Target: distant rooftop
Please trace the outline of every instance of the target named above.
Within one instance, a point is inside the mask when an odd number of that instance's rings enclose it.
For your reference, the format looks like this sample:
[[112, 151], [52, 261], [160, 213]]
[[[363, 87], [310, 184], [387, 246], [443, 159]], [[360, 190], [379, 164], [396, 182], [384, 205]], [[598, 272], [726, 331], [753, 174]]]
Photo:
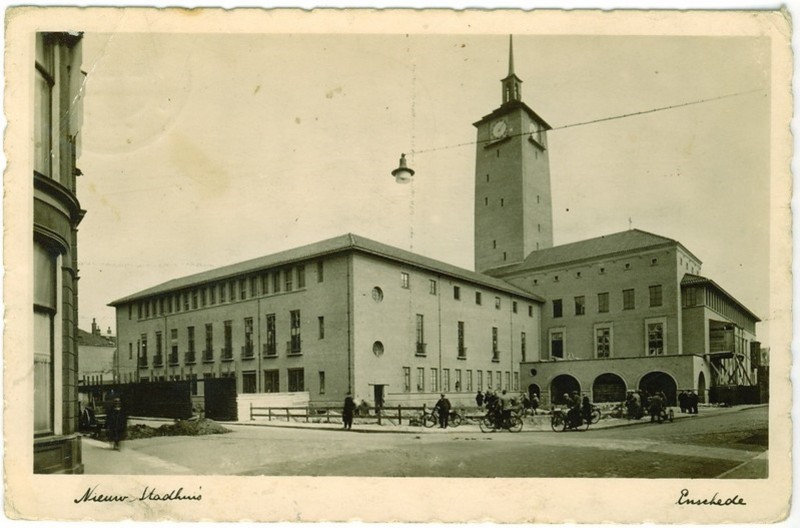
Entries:
[[198, 285], [239, 276], [289, 264], [293, 262], [311, 259], [347, 251], [357, 251], [378, 256], [407, 265], [431, 271], [477, 284], [492, 289], [516, 295], [538, 302], [545, 302], [541, 297], [518, 288], [500, 279], [449, 264], [408, 251], [352, 234], [346, 234], [340, 236], [258, 258], [171, 280], [111, 302], [108, 306], [114, 306], [160, 294], [178, 291]]
[[116, 339], [112, 336], [96, 335], [78, 328], [77, 342], [79, 346], [114, 347], [116, 346]]

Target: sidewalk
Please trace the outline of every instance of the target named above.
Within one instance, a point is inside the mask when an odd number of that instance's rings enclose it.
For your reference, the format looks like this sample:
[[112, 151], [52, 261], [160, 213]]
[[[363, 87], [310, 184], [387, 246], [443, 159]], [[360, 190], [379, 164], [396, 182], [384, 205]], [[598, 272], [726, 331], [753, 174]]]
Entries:
[[127, 474], [131, 475], [138, 474], [194, 474], [193, 470], [140, 452], [132, 449], [126, 449], [126, 442], [122, 442], [121, 448], [118, 452], [111, 448], [109, 443], [83, 436], [81, 440], [82, 448], [82, 456], [85, 474], [113, 474], [122, 475]]
[[[389, 419], [384, 419], [382, 425], [378, 425], [372, 418], [369, 423], [361, 423], [357, 417], [350, 432], [365, 433], [439, 434], [481, 433], [479, 425], [465, 423], [457, 427], [451, 427], [444, 429], [437, 427], [428, 428], [420, 426], [404, 424], [399, 426]], [[234, 425], [268, 427], [328, 430], [342, 430], [342, 425], [338, 417], [331, 417], [331, 422], [327, 423], [318, 418], [308, 422], [304, 421], [267, 420], [263, 419], [246, 420], [235, 422], [220, 422], [224, 425]], [[744, 405], [733, 407], [702, 407], [697, 415], [680, 413], [676, 408], [675, 420], [699, 419], [705, 416], [713, 416], [761, 406], [762, 405]], [[649, 423], [650, 419], [646, 416], [639, 420], [630, 420], [610, 417], [604, 414], [599, 423], [590, 425], [589, 430], [604, 429]], [[549, 414], [540, 414], [535, 416], [525, 416], [522, 432], [552, 432]]]

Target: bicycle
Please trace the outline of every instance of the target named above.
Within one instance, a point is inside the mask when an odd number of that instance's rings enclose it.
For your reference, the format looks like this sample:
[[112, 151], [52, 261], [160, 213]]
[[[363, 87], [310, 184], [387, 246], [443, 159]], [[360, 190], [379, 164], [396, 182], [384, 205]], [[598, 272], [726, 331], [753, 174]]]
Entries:
[[521, 417], [515, 412], [511, 412], [503, 413], [498, 417], [497, 413], [491, 411], [481, 418], [479, 424], [481, 431], [485, 433], [492, 432], [502, 429], [508, 430], [510, 432], [520, 432], [523, 427], [523, 422]]
[[[432, 411], [425, 410], [422, 416], [422, 423], [427, 428], [431, 428], [439, 424], [439, 417], [438, 410], [434, 408]], [[448, 420], [448, 426], [453, 427], [457, 427], [462, 424], [463, 419], [462, 415], [457, 410], [451, 409]]]
[[578, 422], [568, 419], [568, 413], [560, 409], [553, 409], [551, 419], [551, 427], [555, 432], [564, 431], [569, 429], [580, 430], [587, 430], [592, 422], [591, 417], [588, 420], [581, 416]]

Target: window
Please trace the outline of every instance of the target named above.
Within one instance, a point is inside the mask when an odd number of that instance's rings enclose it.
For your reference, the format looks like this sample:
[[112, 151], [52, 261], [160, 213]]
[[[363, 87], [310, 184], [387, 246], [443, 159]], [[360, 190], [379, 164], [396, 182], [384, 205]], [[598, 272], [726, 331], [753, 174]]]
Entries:
[[658, 264], [658, 259], [656, 258], [652, 258], [651, 261], [651, 265], [654, 266]]
[[624, 268], [626, 271], [631, 269], [631, 264], [629, 263], [625, 263]]
[[473, 389], [473, 374], [472, 370], [467, 370], [466, 373], [466, 386], [465, 390], [470, 393]]
[[211, 305], [215, 305], [216, 303], [216, 287], [212, 285], [209, 289], [209, 304]]
[[277, 353], [276, 340], [276, 323], [275, 314], [266, 314], [266, 342], [264, 345], [264, 354], [270, 356], [275, 356]]
[[479, 370], [477, 372], [477, 390], [483, 390], [483, 371]]
[[513, 386], [513, 390], [518, 391], [519, 389], [519, 374], [518, 372], [514, 372], [513, 377], [514, 375], [513, 381], [514, 385]]
[[607, 358], [611, 356], [611, 331], [610, 327], [597, 327], [595, 330], [595, 342], [596, 358]]
[[253, 328], [253, 317], [249, 317], [244, 319], [244, 345], [242, 348], [242, 357], [247, 358], [253, 357], [254, 353]]
[[239, 299], [242, 300], [246, 300], [247, 298], [247, 281], [244, 279], [240, 279], [238, 282]]
[[689, 307], [698, 305], [699, 296], [698, 288], [689, 287], [683, 290], [683, 299], [682, 307]]
[[518, 306], [517, 301], [512, 301], [512, 311], [513, 313], [517, 313], [518, 309]]
[[446, 368], [445, 368], [443, 369], [442, 370], [442, 391], [445, 392], [450, 392], [450, 369]]
[[481, 292], [475, 292], [475, 304], [477, 305], [481, 305], [482, 303], [482, 297]]
[[458, 354], [457, 358], [462, 359], [466, 358], [466, 354], [467, 350], [464, 343], [464, 321], [457, 321], [457, 332]]
[[291, 332], [290, 339], [290, 353], [295, 354], [301, 353], [301, 334], [300, 329], [301, 323], [300, 310], [292, 310], [290, 313], [290, 328]]
[[562, 331], [556, 332], [551, 332], [550, 337], [550, 349], [551, 357], [556, 358], [564, 358], [564, 335]]
[[534, 306], [530, 305], [528, 307], [528, 315], [529, 317], [533, 317], [533, 307]]
[[324, 265], [322, 260], [318, 260], [317, 263], [317, 282], [319, 283], [323, 282], [324, 278]]
[[293, 289], [293, 270], [291, 268], [284, 270], [284, 283], [286, 292], [291, 292]]
[[256, 382], [256, 371], [242, 371], [242, 392], [248, 394], [257, 393]]
[[142, 319], [143, 314], [142, 303], [138, 303], [137, 308], [137, 317], [138, 319]]
[[232, 321], [228, 320], [229, 321], [224, 321], [224, 346], [222, 352], [222, 360], [233, 360], [232, 341]]
[[497, 362], [499, 360], [498, 337], [498, 327], [492, 327], [492, 361]]
[[52, 136], [53, 118], [52, 114], [53, 96], [55, 81], [54, 47], [49, 37], [41, 33], [36, 33], [35, 75], [34, 126], [34, 170], [43, 175], [57, 178], [57, 175], [52, 174]]
[[303, 265], [298, 265], [297, 268], [297, 284], [298, 288], [305, 288], [305, 266]]
[[132, 343], [129, 343], [129, 360], [132, 360]]
[[563, 314], [562, 301], [561, 299], [554, 299], [552, 302], [553, 318], [558, 318], [562, 317]]
[[258, 295], [258, 279], [256, 276], [252, 276], [249, 281], [250, 283], [250, 297], [254, 297]]
[[226, 301], [226, 285], [224, 284], [220, 284], [219, 287], [219, 293], [220, 303], [225, 303]]
[[526, 333], [521, 331], [520, 342], [521, 361], [526, 361]]
[[210, 323], [205, 325], [205, 339], [204, 360], [213, 360], [213, 327]]
[[417, 371], [417, 391], [420, 392], [424, 392], [425, 388], [425, 381], [424, 383], [425, 373], [424, 368], [418, 366]]
[[140, 337], [140, 367], [142, 366], [146, 367], [148, 363], [148, 347], [147, 334], [142, 334]]
[[325, 372], [323, 371], [319, 371], [318, 374], [319, 390], [319, 394], [325, 394]]
[[434, 392], [438, 392], [438, 369], [436, 368], [431, 368], [431, 391]]
[[156, 341], [156, 349], [154, 359], [154, 366], [159, 366], [163, 364], [163, 335], [160, 331], [155, 333]]
[[455, 372], [455, 383], [454, 387], [456, 392], [460, 392], [462, 389], [462, 373], [461, 369], [456, 369]]
[[198, 307], [198, 292], [196, 289], [192, 291], [191, 295], [192, 309], [197, 309]]
[[288, 388], [289, 392], [301, 392], [305, 390], [304, 377], [304, 368], [297, 368], [295, 369], [288, 369]]
[[149, 318], [150, 314], [150, 303], [151, 302], [147, 301], [145, 303], [144, 309], [145, 307], [145, 315], [144, 313], [145, 318]]
[[403, 367], [403, 392], [408, 393], [411, 391], [411, 367]]
[[497, 240], [494, 240], [492, 241], [493, 249], [496, 249], [497, 246], [496, 241]]
[[416, 355], [425, 355], [426, 351], [426, 344], [424, 340], [424, 316], [421, 314], [416, 314]]
[[649, 287], [650, 307], [657, 307], [662, 305], [662, 285], [651, 285]]
[[575, 296], [574, 301], [575, 315], [577, 316], [585, 314], [585, 296]]
[[635, 308], [635, 294], [634, 289], [624, 289], [623, 292], [623, 310], [631, 310]]
[[324, 316], [319, 316], [318, 319], [318, 339], [324, 339], [325, 335], [325, 331]]
[[501, 300], [499, 296], [496, 296], [495, 299], [495, 307], [496, 309], [500, 309], [501, 307]]
[[405, 289], [409, 289], [410, 288], [409, 281], [409, 274], [405, 272], [401, 272], [401, 287]]
[[429, 279], [429, 293], [433, 295], [436, 295], [437, 291], [437, 283], [435, 280], [431, 279], [430, 281]]
[[487, 390], [492, 390], [493, 388], [493, 371], [489, 370], [486, 374], [487, 374]]
[[275, 270], [272, 275], [273, 283], [273, 293], [280, 293], [281, 291], [281, 287], [280, 270]]
[[458, 286], [454, 286], [453, 289], [453, 296], [455, 300], [460, 300], [460, 287]]
[[505, 371], [504, 382], [503, 388], [507, 390], [511, 390], [510, 381], [510, 373], [509, 371]]
[[647, 351], [648, 355], [653, 356], [663, 355], [665, 353], [664, 340], [664, 329], [665, 323], [662, 321], [650, 321], [646, 321], [647, 341]]
[[609, 292], [604, 292], [602, 293], [598, 293], [598, 313], [607, 313], [609, 310]]
[[57, 287], [58, 283], [59, 257], [41, 244], [34, 242], [34, 301], [33, 305], [34, 319], [33, 363], [34, 369], [34, 434], [50, 434], [55, 430], [54, 415], [54, 408], [57, 403], [55, 396], [54, 360], [58, 344], [55, 335], [55, 324], [59, 319], [58, 314]]
[[182, 295], [183, 299], [183, 307], [184, 311], [188, 311], [190, 308], [190, 300], [189, 293], [185, 291]]
[[279, 377], [279, 372], [276, 368], [275, 370], [264, 370], [264, 392], [269, 393], [273, 393], [280, 392]]

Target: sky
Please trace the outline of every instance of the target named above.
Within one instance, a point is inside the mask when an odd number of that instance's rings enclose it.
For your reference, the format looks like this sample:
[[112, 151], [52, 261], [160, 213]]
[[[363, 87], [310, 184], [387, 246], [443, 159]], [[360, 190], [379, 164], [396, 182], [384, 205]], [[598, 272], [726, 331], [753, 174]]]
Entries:
[[[116, 325], [109, 302], [167, 280], [351, 232], [472, 270], [475, 129], [471, 124], [501, 105], [500, 79], [508, 72], [508, 35], [142, 34], [87, 34], [84, 38], [85, 92], [78, 195], [86, 214], [79, 231], [80, 327], [88, 330], [94, 317], [103, 330]], [[553, 127], [548, 136], [556, 245], [626, 230], [630, 226], [678, 240], [704, 262], [702, 272], [764, 319], [768, 315], [769, 255], [770, 54], [768, 40], [748, 37], [635, 37], [556, 35], [514, 35], [515, 72], [523, 81], [521, 98]], [[413, 184], [398, 186], [390, 175], [403, 152], [416, 173]], [[628, 114], [638, 115], [574, 127], [568, 125]]]

